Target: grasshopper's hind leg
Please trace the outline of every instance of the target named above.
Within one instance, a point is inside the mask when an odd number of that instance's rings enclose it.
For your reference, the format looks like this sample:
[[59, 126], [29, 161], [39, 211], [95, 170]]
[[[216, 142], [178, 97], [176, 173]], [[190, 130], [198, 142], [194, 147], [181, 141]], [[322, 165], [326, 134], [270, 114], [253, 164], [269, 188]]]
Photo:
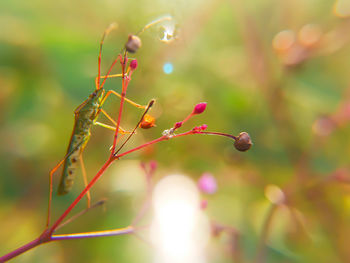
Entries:
[[47, 218], [46, 227], [48, 227], [50, 223], [51, 217], [51, 208], [52, 202], [53, 184], [53, 176], [54, 174], [65, 161], [68, 157], [70, 157], [73, 152], [77, 150], [81, 145], [82, 147], [82, 142], [77, 145], [76, 146], [73, 150], [66, 154], [64, 158], [50, 171], [49, 176], [49, 194], [48, 207]]
[[[84, 187], [87, 187], [88, 184], [86, 171], [83, 159], [83, 151], [84, 150], [80, 151], [79, 158], [81, 166], [83, 177], [84, 183]], [[91, 199], [90, 190], [88, 190], [86, 194], [87, 200], [87, 208], [90, 208], [91, 204]]]
[[64, 162], [69, 156], [69, 154], [68, 154], [50, 171], [49, 178], [49, 194], [48, 207], [47, 218], [46, 227], [50, 227], [49, 226], [51, 218], [51, 209], [52, 199], [53, 187], [52, 178], [53, 180], [53, 175], [57, 170]]
[[[116, 123], [111, 116], [109, 116], [101, 107], [100, 111], [112, 122], [114, 126], [110, 126], [110, 125], [95, 121], [95, 123], [94, 124], [111, 130], [115, 131], [116, 129]], [[120, 127], [118, 133], [122, 135], [118, 138], [118, 142], [125, 134], [129, 134], [132, 132], [127, 131]]]

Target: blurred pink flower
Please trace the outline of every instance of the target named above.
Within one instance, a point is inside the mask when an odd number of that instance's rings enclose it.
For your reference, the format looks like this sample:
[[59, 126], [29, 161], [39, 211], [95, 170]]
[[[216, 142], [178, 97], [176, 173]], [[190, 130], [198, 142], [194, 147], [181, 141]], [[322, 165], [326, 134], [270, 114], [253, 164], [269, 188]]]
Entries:
[[200, 190], [204, 193], [209, 194], [214, 194], [217, 190], [217, 185], [215, 177], [212, 174], [208, 173], [203, 173], [201, 177], [199, 178], [198, 182], [198, 186]]
[[152, 160], [149, 162], [150, 170], [151, 175], [153, 172], [154, 174], [154, 172], [157, 168], [158, 165], [157, 162], [158, 161]]

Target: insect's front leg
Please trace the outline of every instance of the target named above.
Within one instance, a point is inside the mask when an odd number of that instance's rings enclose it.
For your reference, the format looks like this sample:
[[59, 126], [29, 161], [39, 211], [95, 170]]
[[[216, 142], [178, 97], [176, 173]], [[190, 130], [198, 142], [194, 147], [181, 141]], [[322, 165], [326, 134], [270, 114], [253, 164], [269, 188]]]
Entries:
[[[102, 106], [108, 97], [112, 94], [120, 98], [121, 98], [121, 95], [115, 91], [113, 90], [109, 90], [103, 98], [101, 102], [101, 106]], [[141, 105], [127, 98], [123, 98], [126, 100], [125, 101], [138, 108], [145, 109], [146, 109], [147, 105]]]

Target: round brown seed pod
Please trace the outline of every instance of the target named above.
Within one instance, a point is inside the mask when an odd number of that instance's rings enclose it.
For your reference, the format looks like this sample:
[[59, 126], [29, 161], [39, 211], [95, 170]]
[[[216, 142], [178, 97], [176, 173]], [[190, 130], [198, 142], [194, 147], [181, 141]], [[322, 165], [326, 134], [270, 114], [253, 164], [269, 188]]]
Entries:
[[250, 149], [252, 145], [252, 142], [250, 137], [248, 133], [244, 132], [241, 132], [234, 142], [234, 146], [237, 150], [242, 151], [246, 151]]
[[138, 36], [134, 35], [129, 35], [128, 40], [125, 45], [126, 50], [131, 53], [135, 53], [142, 45], [141, 39]]

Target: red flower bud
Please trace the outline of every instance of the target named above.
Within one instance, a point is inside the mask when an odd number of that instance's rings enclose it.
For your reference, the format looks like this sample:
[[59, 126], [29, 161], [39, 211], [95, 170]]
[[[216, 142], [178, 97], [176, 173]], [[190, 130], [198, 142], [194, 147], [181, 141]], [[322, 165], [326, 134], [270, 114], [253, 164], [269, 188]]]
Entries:
[[177, 129], [181, 127], [183, 123], [184, 122], [177, 122], [176, 124], [175, 122], [174, 128]]
[[201, 131], [202, 130], [206, 130], [208, 126], [205, 124], [204, 124], [200, 126]]
[[201, 114], [206, 108], [207, 104], [206, 102], [203, 102], [199, 103], [194, 107], [193, 114]]
[[137, 68], [138, 64], [137, 60], [135, 59], [131, 61], [129, 67], [130, 65], [130, 69], [132, 70], [135, 70]]

